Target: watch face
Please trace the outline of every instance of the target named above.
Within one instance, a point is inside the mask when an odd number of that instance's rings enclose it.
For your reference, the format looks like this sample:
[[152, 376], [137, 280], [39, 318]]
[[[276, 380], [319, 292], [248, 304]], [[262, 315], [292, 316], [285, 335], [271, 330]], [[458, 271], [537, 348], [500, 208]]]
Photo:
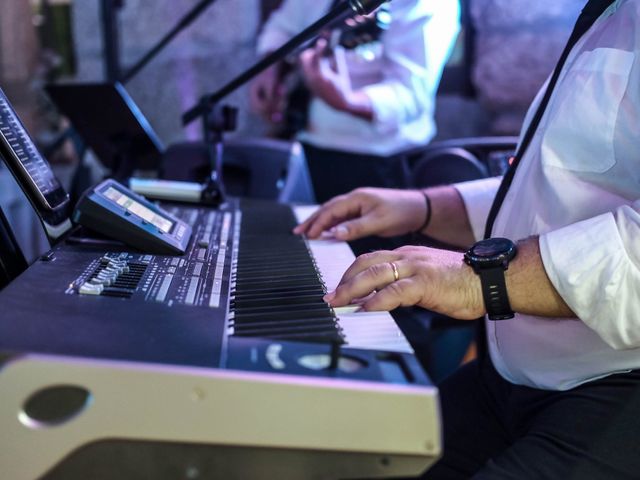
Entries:
[[516, 246], [511, 240], [503, 238], [490, 238], [476, 243], [465, 255], [465, 261], [476, 269], [486, 269], [501, 266], [506, 269], [508, 261], [515, 257], [516, 251]]
[[491, 238], [479, 242], [474, 245], [471, 250], [474, 256], [483, 257], [495, 257], [495, 256], [507, 253], [515, 247], [512, 241], [504, 238]]

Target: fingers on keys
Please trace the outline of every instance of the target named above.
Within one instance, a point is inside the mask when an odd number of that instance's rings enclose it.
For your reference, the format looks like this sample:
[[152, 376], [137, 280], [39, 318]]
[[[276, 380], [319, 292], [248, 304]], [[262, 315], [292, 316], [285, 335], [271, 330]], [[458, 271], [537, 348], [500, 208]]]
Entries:
[[[341, 201], [341, 197], [336, 197], [328, 202], [306, 220], [294, 228], [293, 233], [298, 234], [305, 235], [309, 238], [314, 239], [320, 237], [323, 232], [329, 231], [339, 238], [346, 233], [345, 230], [340, 228], [342, 222], [358, 215], [359, 212], [346, 202]], [[335, 230], [331, 231], [336, 226]]]
[[336, 290], [327, 294], [324, 298], [331, 306], [338, 307], [348, 305], [358, 299], [366, 297], [362, 307], [366, 310], [390, 310], [399, 306], [417, 303], [421, 297], [413, 284], [410, 266], [399, 258], [397, 253], [386, 251], [382, 251], [360, 256], [345, 273]]

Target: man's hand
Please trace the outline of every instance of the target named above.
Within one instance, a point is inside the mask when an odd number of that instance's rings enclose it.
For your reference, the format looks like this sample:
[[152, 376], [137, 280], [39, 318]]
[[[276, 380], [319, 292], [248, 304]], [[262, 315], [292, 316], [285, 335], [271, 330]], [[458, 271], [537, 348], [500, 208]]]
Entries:
[[250, 87], [250, 103], [253, 110], [269, 122], [273, 123], [277, 123], [281, 121], [284, 108], [285, 98], [285, 88], [280, 77], [280, 66], [275, 65], [260, 73], [253, 81]]
[[[348, 268], [335, 291], [327, 294], [324, 299], [335, 308], [358, 302], [366, 311], [391, 310], [401, 306], [416, 305], [461, 320], [474, 319], [485, 315], [480, 278], [463, 260], [463, 253], [425, 247], [407, 246], [391, 251], [380, 251], [362, 255]], [[538, 237], [532, 237], [518, 242], [518, 253], [505, 272], [505, 280], [510, 304], [513, 311], [524, 314], [555, 318], [564, 317], [575, 319], [576, 315], [557, 292], [547, 275], [540, 255]]]
[[294, 233], [301, 234], [313, 239], [318, 237], [324, 232], [328, 231], [336, 238], [343, 241], [349, 241], [371, 235], [376, 235], [387, 237], [405, 234], [417, 230], [423, 223], [426, 216], [426, 204], [423, 196], [420, 191], [373, 188], [359, 188], [347, 194], [333, 198], [326, 203], [308, 219], [294, 229]]
[[327, 294], [324, 299], [334, 307], [346, 306], [354, 302], [362, 301], [362, 309], [369, 311], [389, 311], [401, 306], [419, 306], [457, 319], [466, 320], [476, 319], [485, 314], [479, 278], [469, 266], [465, 264], [461, 253], [424, 247], [407, 246], [391, 251], [381, 251], [365, 254], [358, 257], [345, 273], [335, 291]]
[[304, 51], [299, 58], [300, 67], [307, 86], [313, 94], [335, 109], [361, 117], [369, 121], [373, 120], [373, 111], [369, 97], [362, 92], [352, 91], [349, 85], [339, 73], [328, 65], [328, 59], [324, 56], [327, 44], [326, 39], [319, 39], [315, 46]]

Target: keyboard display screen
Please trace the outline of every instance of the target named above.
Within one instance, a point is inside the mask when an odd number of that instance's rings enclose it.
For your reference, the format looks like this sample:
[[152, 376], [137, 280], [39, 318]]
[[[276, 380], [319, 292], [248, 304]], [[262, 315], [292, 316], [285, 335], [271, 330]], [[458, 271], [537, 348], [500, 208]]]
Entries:
[[105, 197], [113, 201], [124, 208], [129, 212], [139, 217], [145, 221], [155, 226], [162, 231], [166, 233], [170, 232], [174, 223], [159, 215], [143, 205], [126, 195], [122, 192], [113, 187], [110, 187], [102, 193]]

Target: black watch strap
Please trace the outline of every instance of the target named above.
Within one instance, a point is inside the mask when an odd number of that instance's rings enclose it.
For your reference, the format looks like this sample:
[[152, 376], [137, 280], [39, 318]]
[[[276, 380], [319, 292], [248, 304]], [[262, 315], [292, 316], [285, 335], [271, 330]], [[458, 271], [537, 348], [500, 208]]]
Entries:
[[515, 313], [512, 310], [508, 299], [505, 281], [504, 269], [500, 266], [486, 269], [478, 271], [481, 283], [483, 298], [489, 320], [501, 320], [513, 318]]

